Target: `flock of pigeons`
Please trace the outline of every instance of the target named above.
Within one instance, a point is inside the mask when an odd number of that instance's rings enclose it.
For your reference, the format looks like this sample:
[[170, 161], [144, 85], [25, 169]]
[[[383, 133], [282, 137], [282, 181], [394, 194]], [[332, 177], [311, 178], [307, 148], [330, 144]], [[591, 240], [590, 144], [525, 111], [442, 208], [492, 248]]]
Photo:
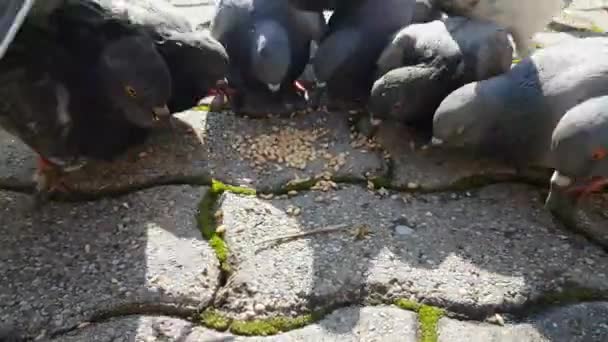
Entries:
[[[111, 160], [132, 145], [143, 141], [152, 127], [170, 117], [172, 113], [192, 107], [210, 91], [223, 96], [237, 113], [253, 98], [263, 98], [280, 103], [319, 106], [324, 99], [331, 105], [353, 104], [367, 108], [373, 120], [394, 120], [408, 125], [433, 129], [433, 145], [454, 146], [506, 161], [519, 168], [538, 166], [554, 169], [547, 205], [554, 211], [571, 211], [581, 196], [606, 186], [608, 174], [608, 37], [577, 39], [535, 51], [530, 36], [541, 30], [569, 3], [565, 0], [512, 1], [497, 0], [217, 0], [210, 30], [201, 30], [179, 14], [164, 0], [45, 0], [4, 0], [0, 26], [0, 57], [0, 125], [24, 141], [40, 155], [40, 192], [62, 189], [57, 172], [81, 166], [88, 159]], [[301, 77], [310, 64], [315, 80], [306, 84]], [[513, 44], [521, 61], [513, 64]], [[333, 11], [327, 22], [325, 11]]]

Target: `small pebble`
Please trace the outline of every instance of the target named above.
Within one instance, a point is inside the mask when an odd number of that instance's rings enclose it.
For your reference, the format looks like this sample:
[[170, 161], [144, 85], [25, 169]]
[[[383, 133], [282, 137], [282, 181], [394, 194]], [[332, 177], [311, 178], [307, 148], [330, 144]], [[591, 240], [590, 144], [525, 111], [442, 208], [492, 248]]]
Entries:
[[265, 311], [266, 308], [264, 304], [258, 303], [254, 306], [254, 311], [258, 313]]
[[411, 234], [415, 233], [415, 230], [405, 225], [397, 225], [395, 228], [396, 235], [397, 234], [403, 236], [411, 235]]

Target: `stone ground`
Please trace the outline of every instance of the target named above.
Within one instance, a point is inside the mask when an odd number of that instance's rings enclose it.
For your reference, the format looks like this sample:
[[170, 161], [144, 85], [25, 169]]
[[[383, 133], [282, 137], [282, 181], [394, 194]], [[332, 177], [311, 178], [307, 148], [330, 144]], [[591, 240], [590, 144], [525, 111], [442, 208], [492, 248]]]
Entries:
[[[425, 148], [420, 140], [398, 126], [381, 127], [374, 142], [354, 132], [348, 113], [308, 113], [285, 119], [246, 119], [227, 113], [210, 113], [194, 110], [178, 114], [177, 130], [160, 130], [147, 145], [135, 149], [116, 163], [91, 165], [68, 178], [76, 191], [34, 212], [31, 207], [33, 155], [24, 145], [0, 131], [0, 225], [4, 231], [0, 239], [0, 341], [36, 340], [61, 342], [82, 341], [353, 341], [608, 341], [608, 195], [598, 195], [582, 206], [580, 225], [566, 228], [542, 208], [547, 185], [535, 177], [516, 176], [511, 169], [489, 161], [474, 160], [455, 152]], [[535, 38], [544, 46], [575, 37], [608, 28], [608, 12], [579, 10], [590, 6], [589, 1], [574, 1], [575, 7], [552, 25], [563, 32], [542, 32]], [[183, 10], [209, 17], [209, 4], [174, 0]], [[257, 194], [217, 183], [212, 180], [257, 190]]]

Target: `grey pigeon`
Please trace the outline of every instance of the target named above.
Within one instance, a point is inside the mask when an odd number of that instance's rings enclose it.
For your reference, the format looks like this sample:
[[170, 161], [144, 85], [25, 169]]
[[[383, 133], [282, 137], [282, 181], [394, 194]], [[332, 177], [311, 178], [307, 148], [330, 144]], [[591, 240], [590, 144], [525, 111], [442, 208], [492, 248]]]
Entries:
[[530, 1], [498, 0], [437, 0], [439, 7], [449, 15], [465, 16], [477, 19], [492, 21], [508, 29], [511, 33], [517, 49], [518, 55], [522, 58], [526, 57], [532, 52], [532, 46], [531, 39], [534, 34], [543, 30], [551, 21], [571, 0], [538, 0]]
[[383, 75], [374, 83], [368, 106], [375, 119], [393, 119], [409, 124], [419, 123], [430, 124], [435, 111], [443, 99], [453, 91], [463, 85], [472, 81], [483, 80], [503, 73], [509, 70], [511, 66], [512, 51], [507, 32], [502, 28], [490, 22], [473, 20], [463, 17], [450, 17], [444, 21], [438, 20], [428, 23], [411, 25], [399, 31], [385, 49], [378, 60], [378, 75]]
[[555, 213], [565, 218], [571, 216], [574, 208], [579, 199], [592, 192], [600, 190], [608, 184], [608, 96], [602, 96], [587, 100], [569, 110], [561, 119], [553, 131], [551, 146], [551, 153], [555, 170], [551, 182], [551, 189], [545, 205]]
[[197, 29], [196, 24], [183, 15], [165, 0], [144, 0], [130, 1], [108, 0], [66, 0], [66, 4], [61, 7], [61, 19], [64, 29], [62, 34], [67, 37], [71, 37], [74, 46], [81, 46], [95, 40], [101, 33], [99, 29], [108, 22], [118, 22], [130, 31], [136, 30], [142, 35], [147, 35], [154, 40], [170, 71], [172, 79], [172, 95], [167, 106], [171, 112], [183, 111], [197, 105], [200, 100], [216, 88], [217, 84], [225, 78], [228, 68], [228, 55], [220, 42], [213, 38], [208, 30]]
[[569, 41], [540, 50], [516, 65], [507, 73], [483, 81], [470, 83], [454, 91], [443, 101], [434, 115], [433, 134], [437, 143], [442, 142], [447, 145], [463, 147], [496, 158], [501, 158], [520, 168], [530, 166], [553, 167], [555, 162], [551, 157], [550, 149], [553, 130], [564, 114], [579, 103], [591, 98], [608, 94], [608, 38], [587, 38]]
[[[0, 96], [3, 100], [0, 106], [0, 124], [5, 130], [19, 138], [41, 157], [37, 174], [38, 194], [43, 195], [56, 191], [66, 191], [61, 180], [62, 172], [79, 168], [88, 160], [93, 159], [110, 161], [133, 145], [143, 142], [158, 115], [169, 115], [165, 105], [171, 94], [170, 74], [153, 41], [146, 36], [120, 34], [114, 40], [107, 34], [95, 57], [85, 50], [75, 54], [63, 36], [52, 30], [28, 25], [27, 20], [0, 62]], [[118, 23], [107, 23], [112, 26]]]
[[370, 90], [375, 79], [376, 61], [393, 34], [403, 27], [408, 25], [412, 22], [416, 0], [387, 0], [383, 1], [365, 0], [357, 6], [336, 14], [330, 18], [328, 34], [318, 48], [313, 63], [314, 72], [320, 88], [327, 91], [330, 101], [349, 102], [365, 102], [369, 96]]
[[[303, 72], [310, 58], [311, 42], [324, 34], [325, 21], [321, 13], [302, 11], [295, 8], [286, 0], [219, 0], [216, 5], [216, 12], [211, 25], [212, 35], [226, 47], [230, 60], [230, 68], [228, 79], [231, 86], [236, 89], [238, 98], [242, 100], [250, 91], [260, 96], [284, 98], [284, 95], [294, 94], [294, 83]], [[245, 104], [235, 100], [236, 106], [241, 107]]]

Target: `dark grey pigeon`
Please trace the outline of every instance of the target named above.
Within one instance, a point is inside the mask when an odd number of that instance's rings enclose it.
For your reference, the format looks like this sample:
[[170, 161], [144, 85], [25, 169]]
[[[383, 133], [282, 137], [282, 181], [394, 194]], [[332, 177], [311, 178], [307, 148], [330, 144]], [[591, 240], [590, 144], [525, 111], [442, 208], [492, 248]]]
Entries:
[[369, 102], [369, 109], [375, 119], [391, 119], [410, 124], [431, 124], [433, 115], [443, 99], [453, 91], [469, 82], [486, 79], [504, 73], [510, 69], [513, 51], [506, 30], [490, 22], [473, 20], [462, 17], [450, 17], [444, 21], [438, 20], [428, 23], [411, 25], [398, 32], [384, 50], [378, 61], [378, 75], [383, 75], [374, 83]]
[[311, 41], [319, 39], [324, 32], [325, 21], [321, 13], [302, 11], [295, 8], [286, 0], [219, 0], [216, 5], [216, 12], [211, 25], [212, 35], [225, 46], [230, 59], [229, 84], [236, 89], [239, 101], [234, 100], [239, 112], [245, 104], [241, 100], [247, 98], [249, 93], [257, 96], [285, 100], [295, 93], [294, 83], [303, 72], [310, 58]]
[[388, 0], [382, 1], [364, 0], [359, 5], [332, 16], [329, 23], [329, 32], [317, 50], [313, 63], [314, 71], [320, 88], [326, 88], [331, 102], [335, 101], [349, 103], [366, 101], [375, 78], [376, 68], [376, 62], [383, 49], [390, 40], [391, 36], [401, 28], [410, 24], [412, 20], [416, 4], [415, 0]]
[[[163, 57], [172, 76], [172, 96], [168, 103], [169, 112], [176, 112], [191, 108], [216, 87], [217, 83], [225, 78], [228, 68], [228, 55], [220, 42], [213, 38], [208, 30], [197, 29], [196, 25], [165, 0], [144, 0], [130, 1], [108, 0], [67, 0], [67, 4], [60, 8], [61, 13], [56, 20], [62, 23], [63, 35], [72, 41], [73, 46], [81, 46], [89, 44], [98, 45], [99, 37], [103, 36], [110, 23], [120, 23], [126, 33], [137, 31], [137, 34], [146, 35], [155, 42], [158, 51]], [[116, 31], [114, 24], [112, 30]]]
[[61, 173], [78, 168], [91, 159], [110, 161], [127, 150], [130, 146], [143, 142], [150, 128], [156, 125], [156, 117], [167, 114], [166, 104], [171, 94], [170, 75], [153, 42], [145, 36], [129, 35], [106, 40], [95, 58], [84, 52], [76, 54], [66, 47], [64, 37], [52, 30], [29, 25], [27, 20], [0, 62], [0, 96], [3, 100], [0, 106], [0, 126], [20, 139], [40, 156], [37, 177], [39, 195], [55, 191], [67, 191], [62, 186]]
[[12, 42], [14, 38], [34, 3], [34, 0], [5, 0], [0, 2], [0, 59], [3, 57], [8, 47]]
[[555, 170], [551, 182], [551, 189], [545, 205], [555, 213], [562, 217], [567, 218], [571, 216], [578, 200], [589, 193], [601, 190], [608, 184], [608, 95], [590, 99], [570, 109], [561, 119], [553, 132], [551, 146], [551, 153]]
[[491, 157], [503, 159], [521, 168], [528, 166], [554, 167], [555, 163], [550, 152], [552, 134], [555, 127], [565, 113], [578, 104], [591, 98], [608, 94], [608, 38], [587, 38], [569, 41], [540, 50], [528, 58], [524, 59], [507, 73], [483, 81], [470, 83], [453, 92], [443, 101], [434, 115], [433, 132], [436, 142], [454, 146], [460, 146]]

